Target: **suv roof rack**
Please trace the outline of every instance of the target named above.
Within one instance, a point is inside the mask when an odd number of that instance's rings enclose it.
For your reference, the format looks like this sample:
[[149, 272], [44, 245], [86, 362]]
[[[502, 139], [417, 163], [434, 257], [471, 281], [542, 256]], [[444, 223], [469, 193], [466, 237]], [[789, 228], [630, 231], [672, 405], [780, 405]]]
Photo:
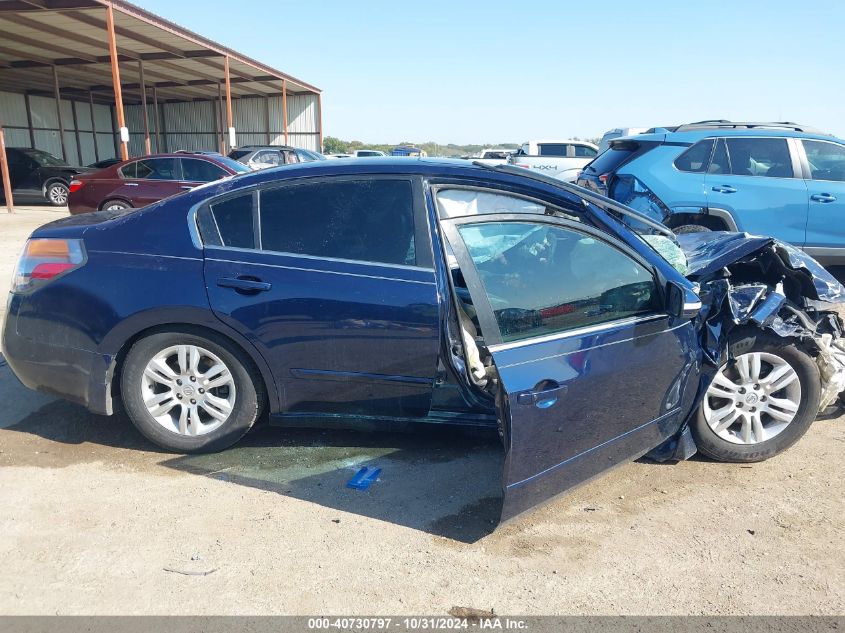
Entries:
[[792, 122], [734, 122], [729, 120], [719, 119], [717, 120], [706, 120], [683, 124], [678, 126], [665, 128], [672, 132], [677, 132], [698, 129], [716, 128], [739, 129], [782, 129], [800, 132], [819, 134], [828, 134], [812, 127]]

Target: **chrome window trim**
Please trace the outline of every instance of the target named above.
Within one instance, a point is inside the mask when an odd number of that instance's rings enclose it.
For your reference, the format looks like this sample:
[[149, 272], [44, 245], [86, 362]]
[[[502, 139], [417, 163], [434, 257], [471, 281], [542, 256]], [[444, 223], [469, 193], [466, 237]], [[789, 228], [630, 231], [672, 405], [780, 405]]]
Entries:
[[[510, 342], [491, 345], [488, 349], [492, 353], [560, 340], [577, 337], [604, 331], [608, 331], [642, 323], [669, 318], [666, 313], [652, 313], [646, 315], [615, 320], [537, 337]], [[662, 331], [670, 331], [677, 328], [670, 328]], [[619, 341], [603, 345], [608, 345], [624, 341]]]
[[[234, 260], [210, 257], [206, 257], [206, 261], [212, 261], [236, 264], [246, 264], [252, 266], [260, 266], [291, 270], [349, 276], [359, 277], [373, 279], [430, 285], [436, 285], [435, 280], [417, 280], [368, 274], [346, 271], [339, 271], [310, 268], [306, 268], [286, 265], [257, 262], [245, 262], [241, 260]], [[434, 273], [434, 269], [421, 269], [429, 272]]]

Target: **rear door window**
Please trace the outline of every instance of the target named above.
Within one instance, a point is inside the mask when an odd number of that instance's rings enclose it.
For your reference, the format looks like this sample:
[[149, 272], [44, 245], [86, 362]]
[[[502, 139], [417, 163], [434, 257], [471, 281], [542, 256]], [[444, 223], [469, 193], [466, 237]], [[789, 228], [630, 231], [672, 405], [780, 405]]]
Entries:
[[626, 142], [624, 143], [612, 144], [610, 148], [601, 153], [591, 162], [584, 168], [592, 173], [604, 174], [613, 172], [639, 148], [638, 142]]
[[416, 265], [412, 184], [408, 180], [375, 179], [350, 181], [309, 183], [260, 191], [260, 220], [261, 246], [263, 250], [389, 264]]
[[795, 177], [790, 154], [786, 138], [731, 138], [725, 139], [730, 160], [732, 175], [789, 178]]
[[120, 169], [124, 178], [154, 180], [178, 180], [178, 170], [177, 159], [173, 158], [159, 158], [155, 159], [147, 159], [134, 162], [127, 165]]
[[561, 143], [542, 143], [538, 145], [538, 154], [541, 156], [565, 157], [570, 155], [571, 147], [569, 144]]
[[708, 169], [708, 174], [730, 174], [731, 170], [730, 161], [727, 152], [725, 141], [724, 139], [718, 139], [714, 153]]
[[704, 173], [708, 166], [714, 143], [714, 139], [705, 139], [695, 144], [682, 153], [674, 162], [675, 167], [681, 171], [697, 173]]

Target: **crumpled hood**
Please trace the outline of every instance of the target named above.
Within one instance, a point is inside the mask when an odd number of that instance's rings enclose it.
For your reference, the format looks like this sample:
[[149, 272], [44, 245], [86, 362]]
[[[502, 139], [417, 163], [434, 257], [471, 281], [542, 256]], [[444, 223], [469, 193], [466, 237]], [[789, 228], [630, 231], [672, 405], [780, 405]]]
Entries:
[[764, 253], [775, 253], [780, 261], [789, 269], [802, 275], [806, 280], [804, 288], [808, 298], [831, 303], [845, 303], [845, 287], [815, 260], [799, 249], [770, 237], [753, 236], [747, 233], [725, 232], [706, 232], [677, 235], [677, 240], [687, 259], [688, 269], [687, 277], [692, 281], [699, 282], [705, 281], [721, 273], [724, 268], [738, 263], [749, 262], [764, 257]]

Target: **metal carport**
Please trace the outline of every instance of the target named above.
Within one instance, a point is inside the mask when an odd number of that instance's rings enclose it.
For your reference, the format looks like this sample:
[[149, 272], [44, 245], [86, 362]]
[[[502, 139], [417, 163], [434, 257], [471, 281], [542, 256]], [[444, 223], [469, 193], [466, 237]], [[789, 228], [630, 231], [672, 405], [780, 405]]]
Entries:
[[233, 145], [255, 143], [288, 144], [318, 150], [322, 147], [321, 96], [320, 89], [212, 41], [123, 0], [0, 0], [0, 163], [7, 206], [12, 210], [12, 198], [4, 146], [36, 147], [54, 153], [71, 164], [85, 164], [113, 156], [128, 157], [163, 151], [213, 149], [226, 153]]

